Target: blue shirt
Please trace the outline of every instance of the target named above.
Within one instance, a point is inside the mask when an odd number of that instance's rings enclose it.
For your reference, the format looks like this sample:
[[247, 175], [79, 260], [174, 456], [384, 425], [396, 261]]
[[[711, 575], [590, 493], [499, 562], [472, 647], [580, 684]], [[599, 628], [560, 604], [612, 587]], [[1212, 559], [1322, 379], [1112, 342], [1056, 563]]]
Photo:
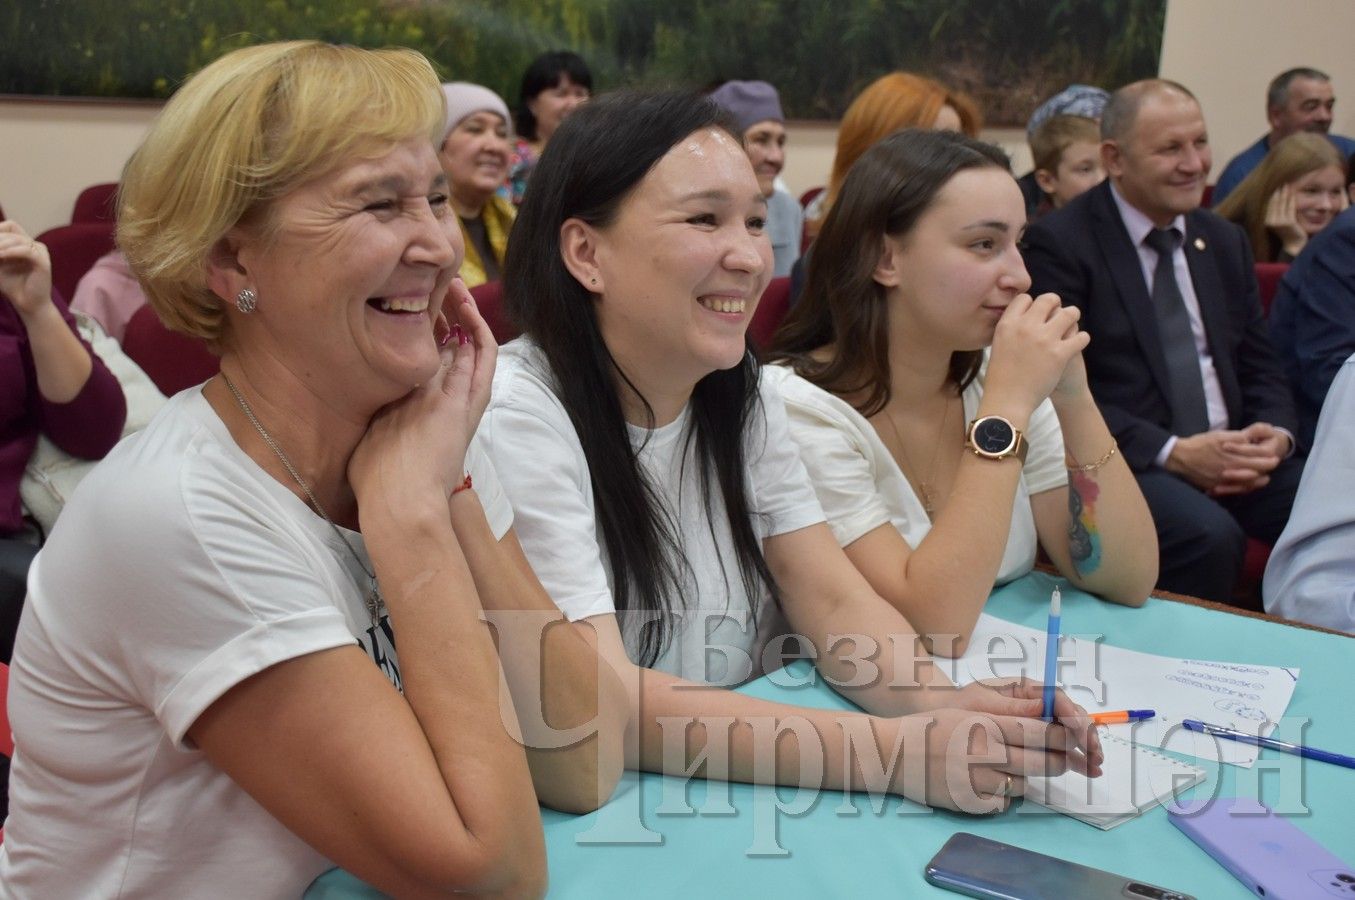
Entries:
[[1308, 459], [1287, 524], [1270, 557], [1262, 584], [1266, 612], [1316, 625], [1355, 633], [1355, 461], [1350, 448], [1355, 438], [1355, 358], [1343, 363], [1331, 388], [1327, 411], [1322, 417], [1313, 451]]
[[766, 230], [772, 244], [774, 255], [774, 277], [789, 276], [795, 262], [799, 257], [802, 237], [803, 215], [800, 205], [789, 193], [778, 188], [767, 199], [768, 208]]
[[1281, 279], [1268, 319], [1273, 344], [1294, 393], [1299, 419], [1299, 439], [1310, 446], [1321, 408], [1332, 382], [1343, 363], [1355, 350], [1355, 206], [1342, 213], [1308, 243]]
[[[1214, 188], [1210, 205], [1215, 208], [1264, 158], [1269, 150], [1269, 135], [1266, 135], [1230, 161], [1220, 175]], [[1343, 158], [1348, 160], [1355, 151], [1355, 140], [1341, 135], [1329, 134], [1327, 136], [1340, 152]]]

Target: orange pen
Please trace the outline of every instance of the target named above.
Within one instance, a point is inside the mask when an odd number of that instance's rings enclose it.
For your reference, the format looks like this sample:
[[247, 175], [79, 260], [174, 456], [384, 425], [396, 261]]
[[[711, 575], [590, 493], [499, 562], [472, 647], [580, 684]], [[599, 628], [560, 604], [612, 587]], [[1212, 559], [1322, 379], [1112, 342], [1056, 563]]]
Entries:
[[1117, 724], [1144, 720], [1154, 718], [1156, 711], [1149, 709], [1141, 710], [1125, 710], [1096, 713], [1091, 714], [1090, 718], [1093, 723], [1099, 725]]

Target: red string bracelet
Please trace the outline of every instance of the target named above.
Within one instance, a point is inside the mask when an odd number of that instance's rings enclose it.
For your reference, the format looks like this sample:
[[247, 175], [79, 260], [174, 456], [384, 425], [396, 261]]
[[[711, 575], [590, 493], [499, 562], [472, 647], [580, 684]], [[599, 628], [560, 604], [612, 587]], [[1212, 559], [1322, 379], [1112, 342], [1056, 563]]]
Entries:
[[472, 488], [473, 486], [472, 478], [471, 474], [467, 473], [462, 483], [453, 489], [452, 494], [453, 495]]

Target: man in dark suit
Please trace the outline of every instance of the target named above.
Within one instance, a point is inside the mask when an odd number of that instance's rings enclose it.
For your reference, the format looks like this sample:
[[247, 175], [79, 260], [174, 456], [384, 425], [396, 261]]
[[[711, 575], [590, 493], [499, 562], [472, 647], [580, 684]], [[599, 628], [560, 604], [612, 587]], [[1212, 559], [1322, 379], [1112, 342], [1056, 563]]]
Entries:
[[1291, 395], [1268, 339], [1247, 239], [1240, 228], [1199, 207], [1212, 159], [1201, 108], [1187, 89], [1170, 81], [1150, 80], [1130, 84], [1113, 94], [1102, 116], [1102, 158], [1109, 179], [1028, 228], [1023, 249], [1035, 292], [1053, 292], [1082, 312], [1081, 326], [1092, 338], [1084, 357], [1093, 393], [1152, 510], [1159, 537], [1161, 588], [1230, 603], [1249, 535], [1273, 543], [1286, 523], [1303, 464], [1293, 456], [1296, 419]]

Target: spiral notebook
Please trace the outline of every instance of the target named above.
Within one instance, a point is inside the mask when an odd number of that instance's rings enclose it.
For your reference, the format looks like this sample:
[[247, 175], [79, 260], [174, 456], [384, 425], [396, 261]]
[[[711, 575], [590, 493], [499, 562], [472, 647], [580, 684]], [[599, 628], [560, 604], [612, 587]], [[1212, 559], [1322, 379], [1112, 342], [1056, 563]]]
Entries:
[[1133, 818], [1157, 805], [1171, 800], [1177, 792], [1198, 784], [1206, 778], [1205, 770], [1154, 750], [1102, 731], [1100, 736], [1105, 754], [1102, 777], [1091, 779], [1070, 770], [1057, 777], [1029, 777], [1026, 783], [1026, 799], [1102, 829], [1109, 829]]

